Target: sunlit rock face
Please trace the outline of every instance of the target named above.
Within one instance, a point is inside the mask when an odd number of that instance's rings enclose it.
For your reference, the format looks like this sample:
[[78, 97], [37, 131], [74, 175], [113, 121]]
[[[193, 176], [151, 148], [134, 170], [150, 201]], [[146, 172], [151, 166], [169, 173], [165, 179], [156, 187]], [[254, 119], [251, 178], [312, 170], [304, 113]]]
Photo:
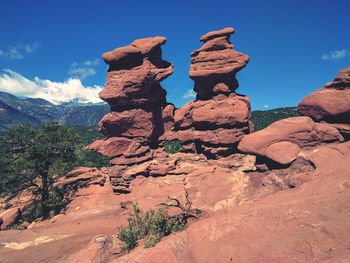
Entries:
[[332, 82], [327, 83], [324, 87], [319, 89], [305, 97], [298, 105], [298, 112], [302, 115], [308, 116], [318, 122], [326, 122], [339, 129], [339, 130], [346, 138], [350, 138], [350, 68], [347, 68], [340, 71]]
[[196, 100], [188, 103], [181, 108], [175, 111], [174, 119], [176, 132], [171, 135], [177, 138], [186, 145], [195, 144], [195, 151], [202, 152], [210, 158], [216, 158], [229, 155], [236, 151], [237, 144], [245, 134], [247, 134], [253, 130], [250, 120], [251, 115], [249, 97], [235, 94], [235, 90], [239, 87], [236, 78], [236, 73], [246, 66], [249, 60], [249, 56], [234, 50], [229, 38], [234, 32], [234, 28], [225, 28], [221, 30], [209, 32], [202, 36], [200, 40], [204, 42], [203, 46], [191, 53], [191, 62], [189, 74], [190, 78], [194, 80], [194, 90], [196, 93]]
[[108, 66], [107, 79], [105, 88], [100, 94], [100, 98], [107, 102], [111, 108], [111, 112], [104, 116], [99, 125], [101, 132], [108, 137], [106, 140], [99, 140], [90, 145], [90, 149], [110, 157], [114, 165], [131, 165], [150, 159], [150, 147], [156, 146], [158, 142], [158, 137], [164, 133], [163, 113], [163, 109], [167, 107], [166, 98], [166, 92], [159, 83], [173, 73], [173, 65], [162, 59], [162, 54], [161, 45], [165, 44], [166, 38], [158, 36], [136, 40], [127, 46], [118, 48], [103, 54], [103, 58]]

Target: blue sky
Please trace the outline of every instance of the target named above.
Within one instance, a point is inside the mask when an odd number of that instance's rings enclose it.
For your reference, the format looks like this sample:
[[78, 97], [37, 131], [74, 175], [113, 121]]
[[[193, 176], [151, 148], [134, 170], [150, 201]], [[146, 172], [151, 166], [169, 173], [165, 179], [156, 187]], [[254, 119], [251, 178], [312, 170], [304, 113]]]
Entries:
[[168, 91], [168, 101], [180, 106], [190, 99], [184, 99], [184, 94], [193, 88], [193, 82], [188, 76], [191, 52], [201, 46], [200, 36], [209, 31], [231, 26], [236, 29], [236, 33], [230, 39], [237, 50], [250, 55], [251, 61], [237, 76], [241, 87], [236, 92], [250, 96], [252, 109], [264, 109], [285, 106], [294, 106], [306, 95], [332, 80], [340, 69], [350, 66], [350, 2], [346, 0], [297, 0], [263, 1], [259, 0], [231, 1], [227, 0], [215, 1], [115, 1], [77, 1], [10, 0], [2, 1], [0, 16], [0, 90], [28, 96], [34, 94], [57, 102], [75, 97], [82, 93], [87, 100], [104, 86], [106, 66], [100, 57], [103, 52], [128, 44], [138, 38], [159, 35], [167, 37], [167, 42], [163, 49], [163, 57], [174, 64], [175, 73], [162, 82], [162, 86]]

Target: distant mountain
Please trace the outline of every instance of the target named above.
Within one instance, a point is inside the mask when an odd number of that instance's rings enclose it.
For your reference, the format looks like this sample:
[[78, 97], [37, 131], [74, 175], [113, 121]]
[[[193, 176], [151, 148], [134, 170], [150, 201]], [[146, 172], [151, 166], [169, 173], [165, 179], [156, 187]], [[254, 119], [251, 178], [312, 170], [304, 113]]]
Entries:
[[[0, 92], [0, 131], [17, 125], [21, 123], [30, 123], [33, 127], [37, 127], [46, 122], [49, 121], [55, 120], [64, 125], [71, 126], [96, 126], [103, 116], [110, 111], [108, 104], [102, 103], [95, 104], [91, 103], [84, 104], [76, 101], [72, 101], [59, 105], [55, 105], [43, 99], [37, 98], [20, 98], [8, 93]], [[256, 130], [260, 130], [278, 120], [298, 115], [296, 108], [290, 107], [267, 110], [258, 110], [252, 112], [252, 120]]]
[[0, 130], [15, 126], [21, 123], [30, 123], [32, 126], [37, 127], [48, 121], [57, 121], [63, 125], [72, 126], [95, 126], [103, 116], [111, 110], [108, 105], [104, 103], [94, 104], [84, 104], [75, 102], [71, 102], [60, 105], [55, 105], [43, 99], [37, 98], [19, 98], [11, 94], [3, 92], [0, 92]]

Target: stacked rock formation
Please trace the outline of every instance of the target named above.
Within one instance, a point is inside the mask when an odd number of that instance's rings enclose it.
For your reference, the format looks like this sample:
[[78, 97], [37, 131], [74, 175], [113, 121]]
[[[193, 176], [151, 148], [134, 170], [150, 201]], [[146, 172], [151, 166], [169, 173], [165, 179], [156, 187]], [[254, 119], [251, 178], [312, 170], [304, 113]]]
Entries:
[[327, 83], [324, 87], [312, 93], [304, 98], [298, 105], [298, 110], [301, 115], [309, 116], [316, 121], [321, 122], [327, 122], [337, 128], [348, 138], [350, 137], [350, 68], [347, 68], [340, 71], [332, 82]]
[[198, 152], [202, 152], [211, 158], [216, 158], [230, 154], [236, 150], [237, 144], [245, 134], [249, 133], [252, 129], [249, 119], [251, 114], [249, 98], [233, 93], [239, 85], [234, 75], [248, 63], [249, 57], [242, 53], [235, 51], [229, 40], [230, 35], [234, 33], [234, 28], [226, 28], [221, 30], [210, 32], [202, 36], [200, 40], [204, 43], [202, 47], [191, 54], [191, 63], [189, 75], [195, 82], [194, 90], [197, 94], [197, 100], [189, 102], [181, 108], [175, 111], [174, 117], [176, 134], [177, 139], [183, 142], [185, 148], [191, 149]]
[[164, 133], [164, 127], [162, 117], [162, 110], [166, 105], [166, 91], [161, 87], [160, 82], [173, 73], [173, 64], [162, 60], [162, 55], [161, 46], [166, 42], [166, 38], [158, 36], [136, 40], [129, 45], [103, 54], [104, 61], [109, 65], [105, 89], [100, 94], [100, 98], [110, 104], [111, 112], [104, 116], [99, 125], [100, 129], [108, 138], [104, 140], [97, 140], [88, 148], [111, 158], [111, 163], [119, 166], [131, 165], [143, 162], [152, 159], [151, 148], [157, 145], [158, 137]]

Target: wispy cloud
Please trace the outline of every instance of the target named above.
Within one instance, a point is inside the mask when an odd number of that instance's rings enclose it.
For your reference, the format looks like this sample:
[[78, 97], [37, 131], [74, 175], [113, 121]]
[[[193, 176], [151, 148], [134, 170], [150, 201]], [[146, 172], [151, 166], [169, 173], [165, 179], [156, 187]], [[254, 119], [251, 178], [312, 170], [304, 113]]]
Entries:
[[39, 49], [40, 45], [39, 41], [35, 43], [31, 44], [17, 44], [14, 46], [8, 46], [8, 47], [4, 49], [0, 49], [0, 58], [4, 58], [10, 60], [19, 60], [24, 59], [25, 55], [27, 54], [31, 54], [35, 52]]
[[188, 89], [190, 90], [187, 90], [185, 94], [183, 96], [184, 99], [194, 99], [196, 96], [196, 94], [193, 89]]
[[36, 52], [39, 48], [41, 44], [39, 42], [35, 42], [37, 43], [22, 45], [22, 46], [25, 50], [26, 52], [30, 54], [31, 53], [32, 53]]
[[336, 50], [331, 52], [325, 53], [322, 55], [321, 59], [324, 60], [338, 60], [343, 59], [347, 57], [350, 57], [350, 51], [349, 51], [346, 49], [342, 49], [340, 50]]
[[96, 72], [95, 67], [99, 65], [99, 60], [97, 59], [93, 59], [95, 60], [87, 60], [81, 63], [75, 62], [72, 63], [68, 72], [69, 75], [74, 78], [78, 78], [78, 79], [82, 80], [90, 76], [92, 76], [96, 74]]
[[263, 107], [265, 109], [267, 109], [271, 107], [267, 104], [264, 104]]
[[69, 79], [63, 82], [57, 82], [36, 77], [32, 80], [29, 79], [16, 72], [6, 68], [0, 75], [0, 91], [7, 92], [16, 95], [38, 98], [42, 98], [55, 104], [59, 104], [67, 101], [76, 100], [79, 102], [86, 103], [90, 102], [95, 103], [101, 102], [98, 94], [104, 89], [100, 86], [84, 86], [79, 79]]

